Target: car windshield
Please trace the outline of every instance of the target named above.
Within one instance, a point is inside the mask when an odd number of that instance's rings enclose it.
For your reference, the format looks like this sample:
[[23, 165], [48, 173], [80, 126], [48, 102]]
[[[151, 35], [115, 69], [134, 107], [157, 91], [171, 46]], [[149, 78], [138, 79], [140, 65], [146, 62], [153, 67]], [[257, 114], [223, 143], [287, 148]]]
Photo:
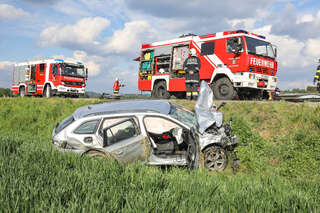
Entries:
[[85, 73], [84, 66], [82, 65], [74, 64], [70, 64], [64, 63], [62, 64], [61, 65], [61, 75], [66, 76], [77, 77], [81, 77], [81, 78], [85, 77]]
[[196, 118], [194, 113], [181, 106], [177, 105], [171, 103], [171, 108], [169, 114], [169, 116], [185, 124], [190, 128], [196, 124]]
[[276, 57], [275, 53], [275, 49], [276, 47], [272, 45], [268, 42], [264, 41], [249, 37], [246, 36], [245, 38], [246, 40], [248, 53], [251, 54], [267, 57], [274, 58]]
[[68, 117], [63, 120], [62, 122], [58, 123], [55, 129], [55, 133], [58, 133], [68, 126], [74, 121], [74, 117], [72, 115]]

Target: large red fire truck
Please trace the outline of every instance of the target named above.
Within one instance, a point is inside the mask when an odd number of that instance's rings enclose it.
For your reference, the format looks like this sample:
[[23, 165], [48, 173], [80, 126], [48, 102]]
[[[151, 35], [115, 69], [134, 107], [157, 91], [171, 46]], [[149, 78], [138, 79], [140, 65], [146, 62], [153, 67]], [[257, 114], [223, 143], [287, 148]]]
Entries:
[[61, 95], [74, 97], [78, 97], [85, 93], [86, 82], [88, 74], [88, 70], [81, 62], [71, 61], [60, 59], [55, 59], [50, 58], [46, 59], [32, 60], [20, 63], [15, 64], [13, 73], [13, 77], [12, 92], [21, 96], [32, 95], [42, 95], [46, 97], [50, 97], [54, 95]]
[[237, 97], [245, 99], [263, 95], [267, 96], [268, 92], [276, 88], [277, 79], [276, 75], [277, 71], [277, 63], [276, 58], [277, 52], [276, 47], [266, 40], [264, 36], [252, 33], [242, 30], [237, 30], [197, 36], [192, 34], [184, 35], [176, 39], [147, 44], [143, 44], [141, 50], [141, 55], [135, 60], [140, 62], [139, 71], [138, 88], [142, 91], [152, 91], [152, 96], [159, 98], [169, 98], [171, 94], [181, 98], [185, 96], [185, 72], [183, 69], [183, 64], [185, 60], [189, 55], [189, 49], [196, 48], [197, 56], [201, 59], [200, 79], [206, 81], [210, 84], [216, 99], [220, 99], [229, 100]]

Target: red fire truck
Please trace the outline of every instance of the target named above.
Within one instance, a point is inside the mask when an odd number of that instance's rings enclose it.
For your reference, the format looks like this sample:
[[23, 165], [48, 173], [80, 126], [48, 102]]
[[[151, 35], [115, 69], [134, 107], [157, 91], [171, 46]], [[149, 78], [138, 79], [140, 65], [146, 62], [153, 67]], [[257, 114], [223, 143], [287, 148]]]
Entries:
[[20, 63], [15, 64], [13, 73], [13, 77], [12, 92], [21, 96], [32, 95], [42, 95], [46, 97], [50, 97], [54, 95], [61, 95], [73, 97], [78, 97], [85, 93], [85, 89], [88, 72], [87, 68], [80, 62], [71, 61], [60, 59], [53, 59], [43, 59], [28, 61]]
[[276, 47], [266, 40], [264, 36], [252, 33], [242, 30], [237, 30], [197, 36], [192, 34], [184, 35], [176, 39], [147, 44], [143, 44], [141, 50], [141, 55], [135, 60], [140, 62], [139, 69], [138, 89], [142, 91], [151, 91], [153, 97], [160, 98], [169, 98], [171, 94], [179, 98], [184, 98], [186, 89], [185, 84], [185, 72], [183, 69], [183, 64], [185, 60], [189, 55], [189, 49], [195, 48], [198, 56], [201, 60], [200, 79], [206, 81], [210, 84], [216, 99], [229, 100], [239, 97], [241, 99], [257, 97], [263, 95], [267, 96], [268, 92], [276, 88], [277, 80], [277, 63], [276, 59], [277, 51]]

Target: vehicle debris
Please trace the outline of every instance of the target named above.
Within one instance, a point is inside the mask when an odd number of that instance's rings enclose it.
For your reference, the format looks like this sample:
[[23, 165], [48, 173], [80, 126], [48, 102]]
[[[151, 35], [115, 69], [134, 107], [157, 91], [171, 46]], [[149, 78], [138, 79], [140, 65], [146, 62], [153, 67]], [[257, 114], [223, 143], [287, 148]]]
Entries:
[[[195, 169], [203, 166], [209, 170], [220, 171], [226, 168], [230, 156], [234, 162], [240, 162], [236, 156], [235, 149], [239, 144], [237, 136], [232, 135], [230, 124], [222, 125], [222, 113], [216, 111], [217, 109], [212, 101], [213, 94], [207, 83], [203, 81], [201, 84], [199, 99], [196, 108], [196, 114], [183, 107], [164, 100], [131, 100], [108, 102], [81, 107], [77, 109], [74, 113], [56, 125], [52, 133], [52, 142], [59, 150], [68, 151], [72, 151], [80, 154], [112, 159], [127, 164], [139, 160], [151, 165], [173, 165], [186, 166], [191, 169]], [[204, 158], [204, 162], [199, 161]]]

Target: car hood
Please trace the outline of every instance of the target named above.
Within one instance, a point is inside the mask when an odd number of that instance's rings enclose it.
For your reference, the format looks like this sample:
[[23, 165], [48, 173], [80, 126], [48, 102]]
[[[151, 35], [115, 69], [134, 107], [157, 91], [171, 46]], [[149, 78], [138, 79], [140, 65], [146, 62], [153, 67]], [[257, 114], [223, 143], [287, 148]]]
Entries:
[[198, 124], [198, 129], [201, 134], [203, 134], [207, 128], [216, 123], [217, 127], [222, 125], [222, 113], [213, 111], [212, 109], [217, 107], [216, 106], [213, 102], [213, 93], [211, 89], [208, 84], [204, 81], [201, 82], [201, 83], [199, 95], [195, 108], [197, 122]]

